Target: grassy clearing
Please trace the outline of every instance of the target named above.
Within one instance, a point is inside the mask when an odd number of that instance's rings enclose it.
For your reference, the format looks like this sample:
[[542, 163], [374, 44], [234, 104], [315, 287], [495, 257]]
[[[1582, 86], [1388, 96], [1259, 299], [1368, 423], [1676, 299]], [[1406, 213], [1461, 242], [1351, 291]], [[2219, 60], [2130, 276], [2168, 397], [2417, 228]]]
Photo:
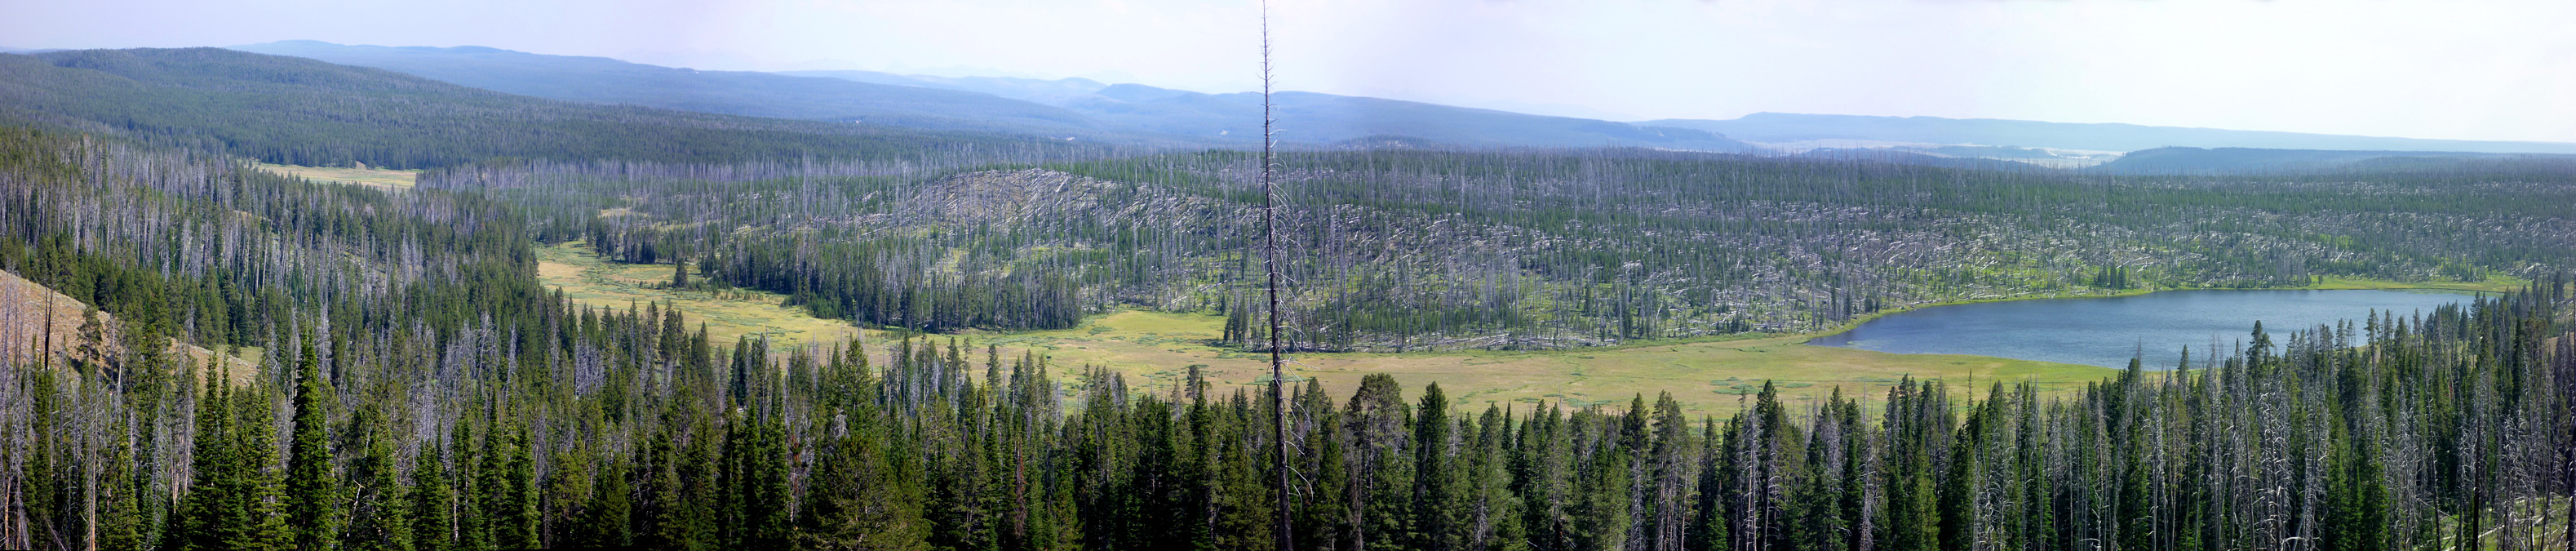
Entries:
[[2381, 280], [2328, 277], [2321, 283], [2305, 288], [2325, 290], [2365, 289], [2370, 290], [2432, 290], [2479, 293], [2500, 293], [2520, 290], [2531, 282], [2527, 280], [2505, 276], [2492, 276], [2484, 281], [2476, 282], [2441, 281], [2413, 282], [2400, 282]]
[[[79, 352], [81, 340], [80, 326], [85, 323], [87, 306], [81, 302], [5, 270], [0, 270], [0, 303], [14, 307], [0, 307], [0, 312], [9, 312], [14, 315], [0, 316], [0, 335], [8, 338], [0, 344], [0, 364], [24, 366], [36, 363], [41, 358], [90, 358]], [[247, 382], [256, 374], [263, 352], [257, 348], [232, 349], [231, 356], [173, 338], [167, 351], [172, 359], [188, 362], [193, 367], [211, 366], [210, 359], [223, 356], [220, 366], [226, 379], [238, 384]], [[113, 314], [100, 312], [100, 319], [109, 328], [107, 335], [111, 349], [122, 348], [121, 323]]]
[[843, 321], [814, 318], [802, 310], [781, 306], [786, 296], [770, 293], [737, 290], [722, 293], [658, 288], [672, 276], [672, 265], [629, 265], [612, 263], [593, 254], [585, 244], [579, 242], [538, 249], [540, 282], [547, 287], [561, 290], [578, 304], [621, 309], [655, 303], [679, 307], [692, 323], [704, 322], [712, 340], [727, 347], [739, 336], [763, 334], [779, 345], [838, 342], [858, 333], [859, 329]]
[[[1730, 413], [1766, 379], [1776, 381], [1794, 404], [1819, 399], [1838, 388], [1847, 394], [1875, 400], [1902, 377], [1939, 378], [1956, 384], [2033, 381], [2052, 391], [2070, 390], [2114, 373], [2099, 367], [1976, 356], [1892, 354], [1854, 349], [1803, 345], [1807, 335], [1799, 335], [1548, 352], [1312, 353], [1291, 355], [1293, 380], [1318, 379], [1337, 397], [1349, 394], [1364, 374], [1391, 373], [1412, 392], [1438, 381], [1464, 407], [1479, 409], [1490, 403], [1624, 404], [1632, 395], [1671, 392], [1693, 414]], [[1062, 375], [1079, 365], [1099, 365], [1125, 374], [1140, 391], [1167, 392], [1196, 364], [1215, 385], [1256, 391], [1267, 382], [1266, 356], [1207, 345], [1221, 334], [1222, 318], [1208, 314], [1123, 311], [1095, 317], [1081, 327], [1063, 330], [956, 335], [978, 348], [990, 343], [1011, 357], [1030, 350], [1050, 358]], [[717, 342], [728, 343], [737, 336], [762, 333], [782, 344], [828, 344], [861, 334], [882, 362], [889, 334], [813, 317], [779, 304], [784, 296], [757, 292], [713, 293], [655, 288], [671, 274], [669, 265], [624, 265], [607, 262], [576, 243], [540, 249], [540, 280], [582, 304], [620, 308], [652, 301], [676, 305], [693, 320], [703, 320]]]
[[396, 170], [369, 168], [323, 167], [310, 167], [291, 165], [260, 164], [255, 165], [260, 169], [292, 177], [298, 177], [311, 180], [371, 186], [393, 189], [407, 189], [413, 187], [420, 170]]
[[[1734, 412], [1742, 396], [1774, 380], [1794, 403], [1821, 398], [1840, 388], [1848, 397], [1881, 398], [1900, 377], [1939, 378], [1957, 386], [1975, 386], [1980, 398], [1989, 384], [2034, 381], [2045, 391], [2075, 391], [2118, 372], [2108, 368], [1974, 355], [1911, 355], [1802, 345], [1812, 335], [1776, 335], [1772, 337], [1734, 337], [1537, 353], [1300, 353], [1291, 369], [1292, 378], [1318, 378], [1336, 394], [1346, 394], [1367, 373], [1391, 373], [1410, 390], [1436, 381], [1466, 408], [1497, 402], [1598, 404], [1669, 391], [1692, 412]], [[1257, 389], [1271, 376], [1266, 356], [1210, 347], [1225, 320], [1210, 314], [1168, 314], [1164, 312], [1115, 312], [1072, 330], [973, 336], [976, 342], [993, 342], [1006, 350], [1037, 350], [1063, 366], [1106, 366], [1138, 378], [1143, 389], [1170, 389], [1196, 362], [1220, 385]], [[2421, 291], [2509, 291], [2525, 284], [2508, 277], [2474, 283], [2329, 280], [2310, 288], [2417, 288]], [[2099, 291], [2095, 294], [2065, 294], [2044, 299], [2151, 294], [2151, 287], [2128, 291]], [[1971, 304], [2008, 299], [1970, 299], [1946, 304]]]
[[[1438, 381], [1463, 406], [1478, 408], [1490, 403], [1624, 404], [1631, 396], [1670, 392], [1692, 413], [1730, 413], [1766, 379], [1776, 381], [1793, 402], [1819, 399], [1838, 388], [1848, 395], [1877, 398], [1902, 377], [1937, 378], [1958, 383], [2035, 381], [2052, 391], [2072, 390], [2114, 373], [2099, 367], [1976, 356], [1892, 354], [1853, 349], [1804, 345], [1805, 335], [1549, 352], [1340, 353], [1292, 355], [1291, 377], [1320, 379], [1336, 396], [1350, 392], [1364, 374], [1390, 373], [1410, 389]], [[975, 342], [997, 344], [1006, 350], [1033, 349], [1063, 365], [1100, 364], [1139, 378], [1130, 382], [1144, 388], [1170, 389], [1192, 364], [1206, 364], [1205, 374], [1218, 385], [1254, 389], [1267, 382], [1267, 357], [1204, 345], [1220, 335], [1222, 319], [1213, 315], [1124, 311], [1100, 317], [1080, 329], [980, 336]]]

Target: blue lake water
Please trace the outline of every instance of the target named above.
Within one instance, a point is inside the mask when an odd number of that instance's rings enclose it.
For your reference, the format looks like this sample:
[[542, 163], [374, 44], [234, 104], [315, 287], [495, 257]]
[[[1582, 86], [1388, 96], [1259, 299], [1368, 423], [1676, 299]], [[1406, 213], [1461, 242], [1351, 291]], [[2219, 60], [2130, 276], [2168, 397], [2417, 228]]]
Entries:
[[2186, 345], [2193, 349], [2194, 365], [2199, 364], [2214, 336], [2224, 350], [2249, 337], [2253, 323], [2260, 320], [2277, 341], [2293, 330], [2350, 319], [2357, 324], [2374, 309], [2408, 314], [2472, 300], [2471, 294], [2369, 290], [2196, 290], [2159, 292], [2125, 297], [2027, 300], [1930, 307], [1873, 319], [1845, 332], [1809, 340], [1811, 345], [1840, 346], [1895, 353], [1967, 354], [2123, 368], [2142, 344], [2148, 369], [2170, 368]]

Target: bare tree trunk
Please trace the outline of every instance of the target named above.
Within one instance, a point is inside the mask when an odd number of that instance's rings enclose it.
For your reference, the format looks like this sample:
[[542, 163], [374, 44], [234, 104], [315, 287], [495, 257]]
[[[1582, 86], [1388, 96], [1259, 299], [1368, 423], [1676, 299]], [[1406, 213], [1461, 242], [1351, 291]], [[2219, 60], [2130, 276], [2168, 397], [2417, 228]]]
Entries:
[[1268, 308], [1267, 313], [1271, 380], [1269, 386], [1274, 425], [1273, 437], [1275, 453], [1273, 469], [1277, 486], [1276, 493], [1274, 537], [1277, 551], [1290, 551], [1292, 547], [1291, 493], [1287, 465], [1291, 455], [1287, 434], [1287, 411], [1284, 387], [1284, 360], [1281, 344], [1281, 325], [1279, 317], [1281, 274], [1276, 261], [1275, 200], [1273, 185], [1275, 167], [1271, 64], [1267, 1], [1261, 5], [1263, 106], [1263, 147], [1260, 176], [1263, 196], [1263, 248]]
[[[2559, 422], [2570, 424], [2566, 429], [2571, 433], [2562, 435], [2561, 479], [2560, 483], [2567, 491], [2566, 513], [2561, 516], [2564, 527], [2560, 548], [2576, 550], [2576, 420], [2567, 419], [2563, 412]], [[2559, 346], [2553, 362], [2558, 367], [2554, 371], [2561, 386], [2562, 412], [2576, 411], [2576, 368], [2576, 349], [2576, 332], [2558, 337]]]

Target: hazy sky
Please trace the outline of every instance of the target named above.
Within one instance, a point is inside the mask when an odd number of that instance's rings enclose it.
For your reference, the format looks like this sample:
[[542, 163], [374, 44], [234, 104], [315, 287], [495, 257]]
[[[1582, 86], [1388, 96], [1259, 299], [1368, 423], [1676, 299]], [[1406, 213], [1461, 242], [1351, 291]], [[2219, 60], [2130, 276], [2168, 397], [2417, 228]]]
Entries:
[[[1600, 118], [1730, 118], [1759, 111], [2109, 122], [2412, 137], [2576, 142], [2576, 2], [2456, 0], [1970, 1], [1567, 0], [1276, 0], [1271, 8], [1281, 88]], [[730, 0], [449, 0], [406, 2], [366, 0], [0, 0], [0, 47], [53, 48], [232, 45], [290, 39], [385, 45], [481, 45], [541, 53], [593, 55], [705, 69], [867, 69], [951, 75], [1078, 76], [1215, 92], [1257, 89], [1258, 3], [1238, 0]]]

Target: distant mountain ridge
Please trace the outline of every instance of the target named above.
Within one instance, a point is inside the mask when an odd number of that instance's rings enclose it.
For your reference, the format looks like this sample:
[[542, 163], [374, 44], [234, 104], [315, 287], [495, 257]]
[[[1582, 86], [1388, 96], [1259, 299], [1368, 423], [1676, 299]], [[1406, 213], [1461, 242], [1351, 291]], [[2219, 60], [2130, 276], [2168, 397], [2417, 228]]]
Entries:
[[420, 47], [351, 46], [311, 41], [286, 41], [229, 48], [247, 52], [308, 58], [336, 64], [376, 68], [470, 87], [534, 97], [592, 103], [632, 105], [721, 114], [790, 119], [853, 121], [943, 130], [981, 130], [1062, 136], [1096, 134], [1092, 120], [1067, 110], [978, 93], [751, 72], [704, 71], [639, 64], [601, 57], [543, 55], [475, 46], [443, 48]]
[[2024, 147], [2123, 152], [2172, 147], [2400, 151], [2446, 151], [2496, 153], [2576, 153], [2576, 143], [2442, 140], [2152, 126], [2111, 123], [2059, 123], [2015, 120], [1768, 113], [1757, 113], [1736, 119], [1719, 121], [1678, 119], [1643, 121], [1635, 124], [1688, 128], [1717, 133], [1752, 142], [1789, 142], [1847, 140]]
[[922, 75], [907, 75], [874, 71], [852, 70], [820, 70], [816, 71], [783, 71], [776, 74], [807, 77], [830, 78], [878, 84], [926, 87], [978, 93], [1050, 105], [1059, 105], [1100, 91], [1113, 85], [1083, 78], [1070, 78], [1050, 80], [1008, 77], [945, 77]]
[[2462, 168], [2474, 164], [2527, 163], [2534, 162], [2564, 164], [2576, 161], [2576, 155], [2560, 154], [2407, 151], [2376, 151], [2169, 147], [2132, 152], [2116, 160], [2086, 169], [2092, 172], [2111, 174], [2229, 174], [2308, 173], [2356, 169], [2389, 170]]
[[940, 132], [910, 128], [750, 117], [552, 100], [479, 89], [383, 70], [217, 48], [58, 51], [31, 55], [0, 54], [0, 124], [23, 125], [125, 137], [156, 144], [199, 148], [281, 164], [346, 166], [353, 162], [396, 168], [432, 168], [496, 158], [617, 159], [674, 162], [720, 162], [808, 156], [830, 159], [889, 157], [935, 147], [1045, 151], [1076, 147], [1061, 141], [993, 133]]
[[[553, 99], [765, 117], [867, 122], [945, 130], [986, 130], [1150, 144], [1248, 147], [1260, 144], [1258, 94], [1207, 94], [1132, 84], [1106, 84], [1085, 80], [919, 77], [860, 71], [811, 72], [790, 74], [697, 70], [644, 65], [605, 58], [546, 55], [478, 47], [454, 48], [351, 46], [311, 41], [290, 41], [232, 47], [238, 50], [382, 69], [488, 90]], [[1644, 128], [1619, 122], [1533, 115], [1414, 102], [1299, 92], [1277, 93], [1282, 141], [1322, 145], [1375, 136], [1400, 136], [1470, 147], [1583, 147], [1634, 146], [1710, 151], [1752, 151], [1754, 146], [1697, 130]]]
[[[1538, 147], [1634, 146], [1722, 152], [1758, 152], [1758, 147], [1708, 132], [1678, 128], [1647, 127], [1601, 120], [1537, 115], [1398, 100], [1291, 91], [1274, 94], [1283, 141], [1337, 144], [1396, 137], [1467, 146]], [[937, 77], [865, 71], [798, 71], [781, 74], [835, 78], [871, 83], [915, 86], [985, 93], [1066, 108], [1121, 127], [1234, 143], [1258, 143], [1260, 96], [1253, 93], [1212, 94], [1134, 84], [1106, 84], [1087, 79], [1044, 80], [994, 77]]]
[[[606, 58], [539, 54], [470, 46], [452, 48], [355, 46], [310, 41], [286, 41], [231, 48], [381, 69], [480, 89], [550, 99], [735, 115], [1000, 133], [1136, 145], [1245, 148], [1259, 145], [1259, 95], [1248, 93], [1213, 94], [1096, 80], [925, 76], [854, 70], [784, 72], [705, 71], [640, 64]], [[1303, 92], [1275, 94], [1282, 142], [1334, 148], [1396, 143], [1401, 147], [1525, 147], [1548, 148], [1635, 147], [1695, 151], [1772, 154], [1820, 149], [1885, 149], [1912, 154], [1903, 159], [1993, 159], [2067, 168], [2096, 165], [2115, 153], [2174, 147], [2309, 150], [2576, 154], [2576, 143], [2441, 140], [2149, 126], [2004, 120], [1758, 113], [1731, 120], [1669, 119], [1629, 122], [1537, 115], [1397, 100]], [[2176, 157], [2227, 163], [2217, 156]]]

